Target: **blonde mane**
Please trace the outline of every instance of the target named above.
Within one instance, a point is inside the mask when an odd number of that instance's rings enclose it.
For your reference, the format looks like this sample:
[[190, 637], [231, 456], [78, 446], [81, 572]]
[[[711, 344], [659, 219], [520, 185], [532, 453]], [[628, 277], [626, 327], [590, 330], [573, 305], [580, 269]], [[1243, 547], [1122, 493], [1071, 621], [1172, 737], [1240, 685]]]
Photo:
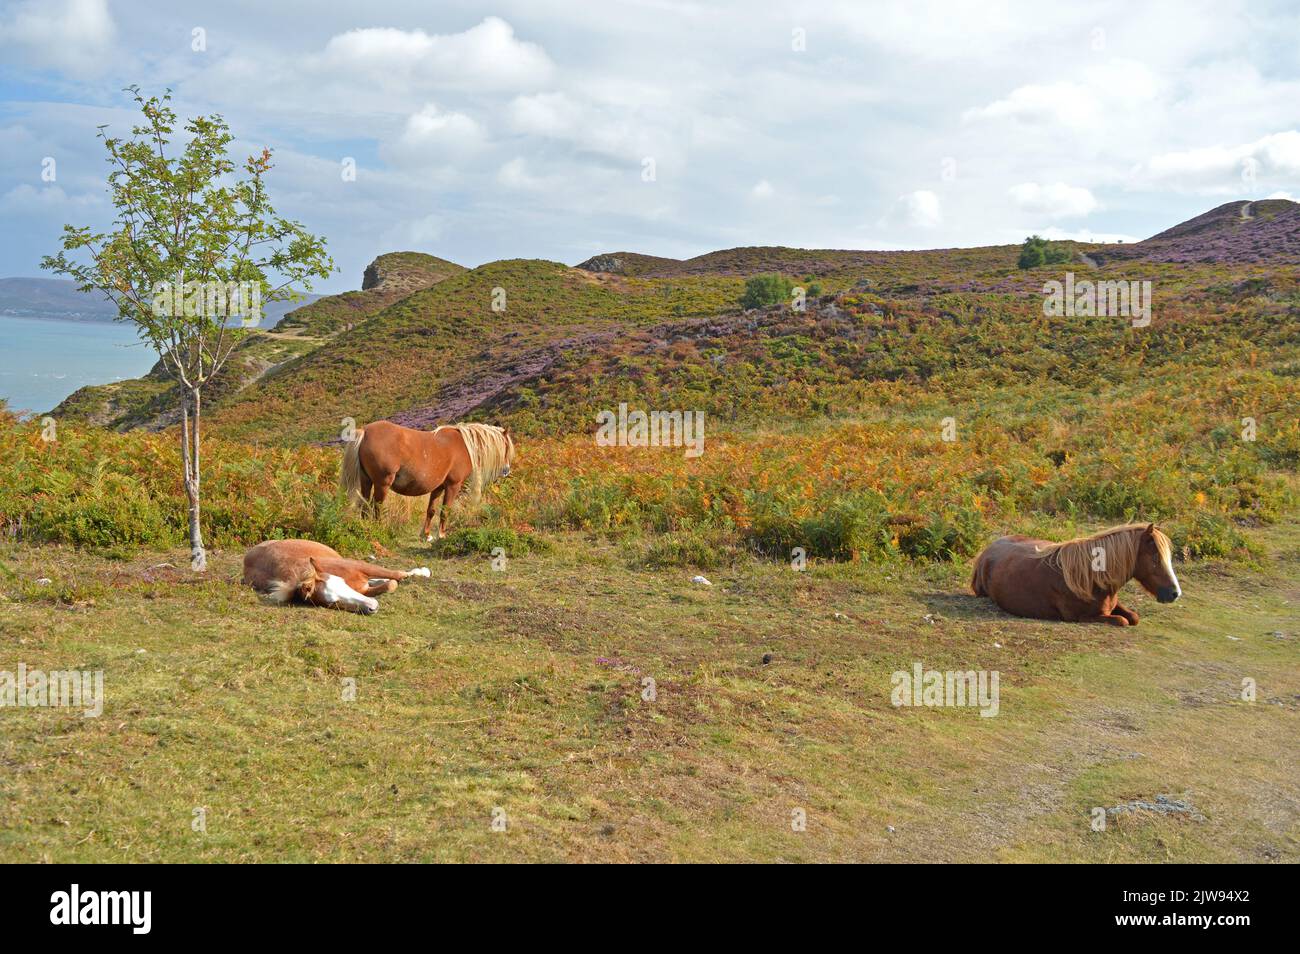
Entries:
[[509, 462], [511, 443], [502, 427], [479, 423], [462, 423], [435, 428], [435, 433], [447, 427], [459, 430], [471, 458], [471, 497], [476, 501], [480, 498], [482, 491], [502, 474]]
[[[1110, 593], [1117, 591], [1134, 575], [1141, 539], [1149, 524], [1129, 524], [1110, 528], [1094, 535], [1038, 547], [1036, 555], [1061, 571], [1067, 587], [1083, 600], [1092, 599], [1097, 586]], [[1153, 533], [1160, 556], [1167, 561], [1171, 558], [1171, 546], [1169, 538], [1158, 527]], [[1100, 562], [1101, 569], [1094, 569], [1094, 562]], [[1093, 552], [1100, 547], [1103, 552], [1099, 554]]]

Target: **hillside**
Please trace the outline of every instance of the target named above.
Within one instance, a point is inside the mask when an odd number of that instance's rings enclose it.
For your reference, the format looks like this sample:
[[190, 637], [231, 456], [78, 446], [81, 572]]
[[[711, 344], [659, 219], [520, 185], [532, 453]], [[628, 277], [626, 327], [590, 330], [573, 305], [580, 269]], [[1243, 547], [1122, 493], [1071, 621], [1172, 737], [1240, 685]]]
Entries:
[[[1258, 203], [1254, 219], [1241, 220], [1238, 202], [1130, 247], [1077, 245], [1078, 258], [1068, 267], [1083, 276], [1153, 282], [1158, 319], [1144, 336], [1134, 336], [1121, 320], [1043, 318], [1042, 285], [1060, 269], [1018, 270], [1015, 247], [894, 252], [740, 247], [681, 261], [622, 253], [600, 256], [575, 268], [539, 261], [494, 262], [462, 273], [377, 311], [363, 332], [342, 333], [272, 371], [217, 411], [213, 422], [230, 436], [286, 445], [333, 439], [342, 420], [389, 417], [417, 427], [469, 417], [500, 419], [531, 436], [589, 427], [597, 410], [635, 395], [658, 406], [700, 407], [718, 420], [738, 424], [790, 413], [802, 418], [849, 412], [890, 381], [940, 390], [974, 386], [987, 376], [1006, 381], [1019, 374], [1077, 388], [1100, 374], [1139, 381], [1156, 362], [1210, 361], [1226, 334], [1286, 353], [1295, 305], [1296, 263], [1261, 258], [1260, 237], [1289, 228], [1297, 207], [1292, 203]], [[737, 305], [746, 276], [776, 270], [819, 292], [802, 314], [783, 306], [745, 314]], [[493, 288], [505, 289], [508, 304], [503, 312], [492, 311]], [[1229, 249], [1212, 262], [1193, 249]]]
[[[311, 295], [309, 303], [293, 309], [269, 330], [244, 331], [224, 370], [204, 397], [214, 407], [286, 362], [311, 351], [401, 298], [463, 270], [463, 266], [421, 253], [406, 252], [381, 255], [365, 269], [361, 290], [323, 297]], [[159, 361], [146, 377], [83, 388], [73, 393], [52, 412], [58, 419], [80, 421], [121, 430], [137, 427], [159, 428], [174, 424], [178, 418], [178, 390]]]
[[958, 266], [984, 270], [1005, 265], [1007, 248], [994, 246], [968, 249], [911, 251], [905, 252], [802, 249], [754, 246], [721, 250], [682, 260], [621, 252], [594, 256], [575, 267], [588, 271], [644, 278], [664, 278], [707, 275], [745, 277], [767, 272], [775, 272], [795, 276], [807, 274], [823, 276], [845, 273], [863, 273], [875, 269], [896, 269], [908, 265], [922, 273]]
[[1238, 201], [1227, 203], [1133, 245], [1123, 248], [1107, 247], [1108, 256], [1113, 259], [1158, 262], [1224, 264], [1272, 263], [1287, 265], [1300, 261], [1300, 204], [1289, 200]]
[[[1275, 263], [1289, 265], [1300, 262], [1300, 203], [1283, 199], [1229, 202], [1135, 244], [1064, 243], [1099, 263], [1109, 260], [1218, 264]], [[905, 252], [794, 249], [775, 247], [744, 247], [712, 252], [682, 260], [625, 252], [603, 253], [575, 266], [588, 271], [645, 278], [709, 274], [746, 276], [770, 271], [795, 276], [806, 274], [821, 276], [887, 267], [903, 258], [913, 260], [921, 270], [933, 272], [959, 266], [980, 270], [1006, 263], [1006, 247], [993, 247]]]
[[[360, 421], [386, 416], [423, 426], [463, 417], [481, 407], [529, 404], [538, 386], [576, 355], [623, 349], [647, 334], [650, 345], [680, 336], [674, 326], [686, 318], [734, 320], [751, 259], [716, 252], [711, 272], [693, 265], [689, 274], [641, 277], [594, 273], [549, 262], [519, 260], [489, 263], [413, 295], [376, 314], [362, 333], [343, 334], [275, 371], [217, 412], [212, 421], [230, 436], [284, 444], [332, 439], [344, 416]], [[1014, 259], [1014, 248], [938, 252], [852, 253], [759, 249], [764, 265], [779, 259], [796, 275], [810, 268], [826, 296], [825, 307], [835, 309], [835, 296], [872, 293], [918, 302], [942, 292], [984, 290], [1037, 292], [1042, 281], [1006, 264]], [[492, 311], [493, 288], [505, 289], [508, 304], [503, 312]], [[588, 410], [557, 396], [545, 398], [589, 418]], [[718, 369], [696, 354], [689, 360], [705, 373]], [[522, 410], [516, 423], [526, 425]]]
[[[629, 326], [651, 325], [670, 314], [701, 315], [725, 311], [734, 294], [733, 284], [709, 278], [677, 288], [633, 280], [606, 281], [556, 262], [509, 260], [466, 271], [401, 300], [374, 315], [365, 327], [342, 333], [311, 352], [276, 369], [253, 388], [220, 408], [212, 419], [213, 426], [230, 436], [273, 443], [327, 440], [335, 436], [343, 417], [365, 420], [440, 403], [456, 392], [473, 396], [485, 392], [490, 381], [503, 378], [514, 384], [544, 372], [551, 357], [582, 343], [586, 336]], [[505, 311], [492, 310], [493, 294], [498, 287], [506, 292]]]
[[[362, 290], [325, 298], [288, 314], [273, 330], [249, 335], [232, 358], [229, 374], [209, 401], [213, 423], [231, 436], [287, 445], [332, 439], [342, 420], [390, 417], [418, 427], [490, 413], [536, 434], [577, 425], [614, 397], [630, 363], [654, 382], [657, 400], [681, 403], [688, 378], [705, 399], [690, 398], [722, 419], [737, 422], [756, 417], [759, 408], [852, 408], [873, 381], [930, 379], [952, 385], [961, 369], [997, 363], [962, 352], [979, 336], [982, 355], [1013, 355], [1005, 365], [1072, 380], [1130, 358], [1076, 360], [1084, 341], [1097, 357], [1121, 338], [1122, 325], [1097, 321], [1060, 343], [1066, 355], [1013, 357], [1025, 347], [1021, 337], [1041, 307], [1043, 282], [1062, 269], [1018, 270], [1015, 246], [890, 252], [749, 247], [717, 251], [683, 261], [625, 252], [597, 256], [574, 268], [541, 261], [498, 261], [470, 270], [414, 252], [383, 255], [367, 269]], [[1273, 321], [1261, 333], [1276, 338], [1292, 306], [1295, 267], [1300, 255], [1300, 204], [1272, 200], [1224, 205], [1132, 246], [1071, 244], [1076, 257], [1068, 267], [1084, 277], [1152, 281], [1163, 318], [1148, 337], [1158, 350], [1196, 327], [1212, 328], [1222, 307], [1265, 293]], [[56, 412], [116, 428], [165, 426], [175, 419], [166, 381], [157, 375], [76, 392]], [[737, 303], [747, 276], [776, 271], [821, 293], [802, 315], [783, 308], [743, 318]], [[491, 307], [497, 287], [507, 294], [504, 312]]]

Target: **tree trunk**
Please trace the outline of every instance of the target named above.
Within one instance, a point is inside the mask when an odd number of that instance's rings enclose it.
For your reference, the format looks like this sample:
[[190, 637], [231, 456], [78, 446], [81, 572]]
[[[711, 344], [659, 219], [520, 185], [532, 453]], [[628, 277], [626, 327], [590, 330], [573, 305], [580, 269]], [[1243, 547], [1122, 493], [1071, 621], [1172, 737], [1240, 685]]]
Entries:
[[206, 554], [203, 544], [200, 519], [200, 457], [199, 452], [201, 408], [201, 391], [197, 388], [189, 388], [182, 401], [182, 449], [184, 468], [184, 483], [189, 512], [189, 536], [192, 570], [202, 572], [206, 570]]

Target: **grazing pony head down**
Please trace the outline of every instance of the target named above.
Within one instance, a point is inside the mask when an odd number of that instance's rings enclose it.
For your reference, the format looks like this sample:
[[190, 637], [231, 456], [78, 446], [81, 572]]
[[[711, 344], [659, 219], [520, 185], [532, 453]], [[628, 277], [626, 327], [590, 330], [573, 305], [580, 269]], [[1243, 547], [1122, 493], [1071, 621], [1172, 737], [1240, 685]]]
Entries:
[[1098, 590], [1111, 593], [1117, 592], [1129, 579], [1134, 579], [1162, 603], [1174, 602], [1182, 593], [1172, 567], [1170, 539], [1153, 524], [1130, 524], [1111, 528], [1097, 534], [1039, 548], [1038, 556], [1060, 570], [1068, 588], [1083, 600], [1092, 599]]

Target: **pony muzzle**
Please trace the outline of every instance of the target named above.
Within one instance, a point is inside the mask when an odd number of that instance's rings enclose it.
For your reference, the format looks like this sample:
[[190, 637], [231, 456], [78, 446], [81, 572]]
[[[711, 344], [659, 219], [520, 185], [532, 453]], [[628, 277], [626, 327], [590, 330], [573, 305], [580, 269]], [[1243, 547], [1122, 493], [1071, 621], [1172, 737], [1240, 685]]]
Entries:
[[1155, 595], [1159, 603], [1171, 603], [1177, 600], [1181, 594], [1180, 589], [1173, 586], [1165, 586], [1158, 589]]
[[368, 615], [375, 613], [378, 608], [377, 600], [359, 593], [346, 583], [342, 578], [335, 575], [326, 575], [323, 582], [322, 596], [327, 605], [333, 606]]

